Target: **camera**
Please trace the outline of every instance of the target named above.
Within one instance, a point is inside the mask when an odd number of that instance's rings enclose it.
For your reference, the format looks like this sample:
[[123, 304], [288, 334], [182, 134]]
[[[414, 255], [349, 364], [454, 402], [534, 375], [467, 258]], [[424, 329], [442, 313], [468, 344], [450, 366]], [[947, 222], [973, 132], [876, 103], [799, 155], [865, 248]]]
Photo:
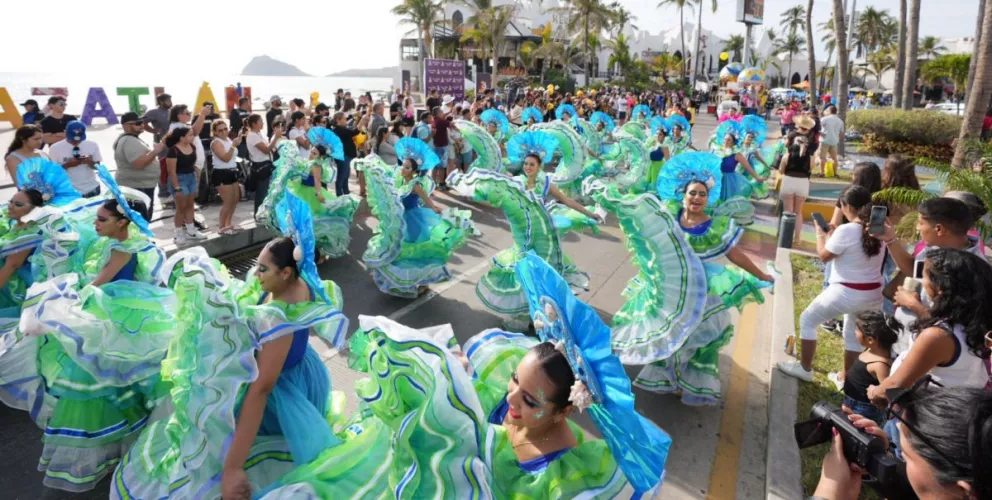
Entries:
[[797, 444], [800, 449], [831, 442], [832, 429], [837, 429], [842, 439], [844, 455], [848, 462], [856, 465], [866, 472], [872, 480], [864, 482], [885, 498], [913, 499], [917, 498], [907, 478], [905, 463], [888, 454], [883, 440], [859, 429], [852, 424], [845, 413], [838, 407], [825, 401], [819, 401], [811, 408], [809, 419], [795, 424], [794, 431]]

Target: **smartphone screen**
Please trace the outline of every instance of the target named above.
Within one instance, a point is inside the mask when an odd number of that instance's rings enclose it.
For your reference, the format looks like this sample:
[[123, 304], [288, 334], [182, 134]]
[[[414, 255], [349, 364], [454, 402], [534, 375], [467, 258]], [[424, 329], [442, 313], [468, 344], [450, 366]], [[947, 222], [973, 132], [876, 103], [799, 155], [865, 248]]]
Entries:
[[815, 222], [824, 232], [829, 232], [830, 228], [829, 225], [823, 216], [819, 212], [814, 212], [812, 215]]
[[914, 279], [919, 280], [923, 280], [923, 273], [925, 261], [922, 260], [914, 262], [914, 268], [913, 275]]
[[882, 234], [884, 231], [884, 226], [888, 211], [887, 206], [877, 205], [872, 207], [870, 217], [868, 230], [869, 234]]
[[794, 431], [797, 444], [800, 449], [809, 447], [824, 443], [829, 442], [832, 437], [832, 426], [829, 422], [820, 420], [809, 420], [794, 424]]

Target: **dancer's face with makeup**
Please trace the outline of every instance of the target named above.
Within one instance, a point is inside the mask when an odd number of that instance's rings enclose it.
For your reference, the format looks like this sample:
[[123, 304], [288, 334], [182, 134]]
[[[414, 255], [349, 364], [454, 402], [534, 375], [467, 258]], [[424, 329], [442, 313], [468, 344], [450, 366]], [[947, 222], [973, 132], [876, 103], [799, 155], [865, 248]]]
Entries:
[[697, 214], [702, 213], [705, 208], [708, 201], [708, 189], [706, 185], [700, 182], [691, 182], [686, 188], [683, 205], [688, 212], [692, 214]]
[[547, 426], [564, 417], [564, 413], [556, 409], [554, 404], [550, 399], [556, 395], [558, 390], [541, 365], [537, 355], [532, 351], [521, 360], [508, 385], [507, 401], [510, 407], [507, 414], [506, 422], [520, 427], [537, 428]]
[[528, 177], [533, 178], [539, 172], [541, 167], [540, 162], [536, 157], [532, 156], [528, 156], [524, 158], [523, 168], [524, 172]]

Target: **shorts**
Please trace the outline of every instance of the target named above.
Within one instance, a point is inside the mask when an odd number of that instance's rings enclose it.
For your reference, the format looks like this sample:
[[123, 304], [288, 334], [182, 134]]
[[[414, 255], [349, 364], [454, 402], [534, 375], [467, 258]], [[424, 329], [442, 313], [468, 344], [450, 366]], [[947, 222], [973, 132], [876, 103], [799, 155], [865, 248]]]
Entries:
[[237, 169], [217, 169], [215, 168], [212, 173], [212, 184], [215, 186], [219, 186], [235, 184], [238, 182], [237, 177]]
[[625, 111], [622, 111], [618, 112], [618, 119], [621, 121], [625, 120], [627, 115], [627, 112]]
[[474, 151], [470, 150], [462, 153], [460, 157], [461, 166], [467, 168], [473, 161], [473, 152]]
[[838, 154], [838, 145], [832, 145], [824, 143], [821, 143], [820, 147], [823, 154], [829, 154], [835, 156]]
[[792, 195], [803, 198], [809, 198], [810, 180], [807, 178], [793, 177], [786, 175], [783, 177], [779, 193], [779, 197], [790, 195]]
[[195, 172], [193, 173], [188, 173], [178, 174], [179, 189], [177, 190], [171, 182], [169, 184], [169, 190], [173, 195], [182, 194], [188, 196], [193, 195], [197, 193], [197, 177]]
[[438, 147], [436, 146], [433, 148], [440, 161], [438, 165], [439, 168], [447, 168], [448, 158], [448, 146]]

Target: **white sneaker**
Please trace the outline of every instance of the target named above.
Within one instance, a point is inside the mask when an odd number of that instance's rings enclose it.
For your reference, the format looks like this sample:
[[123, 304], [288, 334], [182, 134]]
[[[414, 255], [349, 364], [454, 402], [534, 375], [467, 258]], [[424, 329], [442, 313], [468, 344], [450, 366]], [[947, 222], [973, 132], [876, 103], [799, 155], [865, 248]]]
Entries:
[[828, 373], [828, 379], [834, 384], [838, 391], [843, 391], [844, 384], [844, 380], [839, 378], [839, 373], [835, 372]]
[[186, 244], [188, 240], [187, 235], [185, 229], [177, 229], [175, 233], [174, 239], [174, 243], [179, 246]]
[[812, 371], [808, 371], [804, 369], [799, 361], [789, 361], [787, 362], [781, 362], [777, 363], [777, 368], [781, 371], [786, 374], [807, 382], [811, 382], [813, 377]]
[[187, 230], [185, 231], [188, 239], [193, 240], [203, 240], [208, 238], [206, 235], [195, 229], [191, 231]]

